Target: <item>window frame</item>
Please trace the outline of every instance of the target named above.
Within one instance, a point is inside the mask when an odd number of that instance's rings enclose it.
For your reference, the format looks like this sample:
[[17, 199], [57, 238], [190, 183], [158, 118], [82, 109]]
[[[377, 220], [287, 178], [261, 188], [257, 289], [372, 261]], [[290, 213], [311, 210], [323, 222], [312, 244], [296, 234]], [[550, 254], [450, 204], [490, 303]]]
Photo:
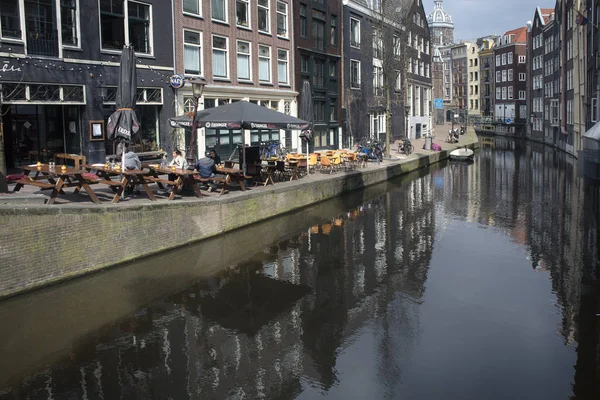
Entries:
[[[186, 75], [203, 76], [204, 72], [204, 68], [203, 61], [204, 63], [203, 40], [203, 32], [191, 29], [183, 28], [183, 38], [184, 58], [183, 60], [184, 72]], [[197, 73], [188, 71], [186, 68], [185, 59], [185, 50], [186, 46], [190, 46], [199, 48], [199, 55], [200, 71]], [[199, 35], [199, 44], [192, 43], [188, 43], [185, 41], [186, 37], [185, 33], [186, 31], [194, 33]]]
[[[211, 63], [211, 74], [214, 80], [230, 80], [229, 50], [229, 37], [220, 35], [212, 34], [211, 39], [211, 54], [212, 58]], [[225, 39], [225, 49], [217, 48], [216, 47], [216, 51], [223, 52], [225, 53], [225, 64], [226, 74], [223, 76], [219, 75], [215, 75], [215, 70], [214, 65], [215, 59], [214, 55], [215, 49], [214, 42], [215, 38]]]
[[[236, 39], [236, 72], [236, 76], [238, 81], [247, 82], [252, 82], [252, 42]], [[247, 63], [248, 61], [248, 78], [240, 77], [239, 72], [241, 69], [237, 68], [240, 64], [239, 60], [240, 54], [248, 58]], [[239, 47], [239, 43], [245, 43], [248, 47], [248, 52], [246, 53], [240, 52]]]
[[[81, 32], [80, 25], [81, 27], [80, 20], [80, 0], [74, 0], [75, 6], [75, 31], [77, 42], [77, 44], [65, 44], [62, 31], [63, 25], [62, 10], [62, 6], [59, 0], [57, 9], [61, 14], [60, 37], [62, 47], [70, 49], [81, 49]], [[21, 4], [19, 1], [19, 6]], [[1, 37], [1, 31], [0, 34]]]
[[[129, 3], [135, 3], [144, 5], [149, 8], [148, 31], [148, 39], [150, 50], [148, 53], [138, 51], [134, 48], [136, 54], [148, 56], [154, 56], [153, 26], [153, 4], [146, 3], [142, 1], [134, 0], [123, 0], [123, 5], [124, 43], [131, 43], [129, 32]], [[103, 48], [102, 29], [102, 14], [100, 7], [100, 0], [98, 0], [99, 22], [98, 31], [99, 29], [100, 47], [100, 53], [117, 54], [122, 54], [122, 49]]]
[[[257, 29], [259, 33], [267, 34], [271, 34], [270, 25], [270, 0], [265, 0], [267, 5], [265, 6], [260, 4], [261, 0], [257, 0]], [[266, 29], [261, 29], [260, 26], [260, 15], [259, 13], [261, 9], [264, 10], [266, 9]]]
[[[352, 17], [350, 17], [350, 47], [358, 49], [360, 49], [361, 41], [361, 27], [360, 20], [356, 18]], [[357, 28], [355, 33], [353, 26], [353, 22], [355, 23], [355, 27]]]
[[[285, 38], [285, 39], [289, 38], [289, 9], [288, 4], [282, 1], [278, 0], [276, 2], [276, 6], [277, 32], [277, 36], [281, 38]], [[283, 17], [285, 22], [285, 30], [284, 34], [280, 34], [279, 31], [279, 18], [282, 14]], [[282, 4], [285, 8], [285, 13], [281, 12], [278, 7]]]
[[[229, 23], [228, 19], [228, 15], [229, 1], [227, 0], [210, 0], [211, 17], [211, 21], [219, 23], [223, 23], [227, 24]], [[213, 1], [220, 1], [223, 3], [224, 11], [224, 18], [223, 20], [215, 18], [213, 14]]]
[[[236, 0], [236, 26], [243, 29], [252, 29], [251, 18], [251, 5], [250, 0]], [[245, 3], [246, 5], [246, 15], [247, 25], [244, 25], [239, 23], [238, 14], [238, 3]]]
[[[350, 72], [349, 76], [350, 80], [350, 85], [351, 89], [360, 89], [361, 85], [361, 61], [356, 59], [351, 59], [350, 62]], [[353, 81], [353, 66], [356, 65], [357, 69], [356, 82]]]
[[197, 4], [198, 8], [198, 12], [196, 13], [190, 11], [186, 11], [184, 7], [185, 0], [182, 0], [182, 13], [185, 15], [187, 15], [195, 17], [202, 17], [202, 1], [204, 0], [191, 0], [193, 1]]
[[[278, 64], [277, 73], [277, 81], [279, 85], [283, 85], [287, 86], [290, 85], [289, 61], [289, 50], [285, 49], [278, 48], [277, 51], [277, 66]], [[286, 76], [286, 81], [281, 81], [280, 79], [280, 75], [279, 71], [280, 62], [284, 62], [285, 64]], [[285, 59], [279, 58], [280, 52], [285, 52], [286, 56], [285, 55]]]
[[[259, 44], [258, 47], [258, 55], [257, 53], [258, 61], [258, 68], [259, 76], [258, 81], [262, 84], [272, 84], [273, 79], [272, 78], [272, 50], [271, 46]], [[268, 56], [267, 60], [268, 62], [268, 80], [261, 79], [261, 68], [260, 63], [261, 59], [267, 58], [261, 54], [261, 48], [265, 48], [268, 49]]]

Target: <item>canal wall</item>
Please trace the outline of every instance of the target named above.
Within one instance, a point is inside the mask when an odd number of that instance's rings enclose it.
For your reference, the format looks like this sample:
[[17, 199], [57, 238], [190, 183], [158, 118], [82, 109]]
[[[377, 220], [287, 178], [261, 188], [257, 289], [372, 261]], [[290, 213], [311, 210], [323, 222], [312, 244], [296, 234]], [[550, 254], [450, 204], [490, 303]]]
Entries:
[[[407, 159], [387, 161], [377, 168], [371, 167], [341, 174], [324, 175], [273, 186], [259, 191], [233, 192], [217, 199], [203, 199], [199, 201], [166, 201], [111, 205], [80, 204], [64, 206], [25, 205], [20, 207], [13, 205], [0, 206], [0, 298], [9, 296], [93, 272], [209, 238], [287, 213], [406, 174], [448, 158], [450, 149], [428, 154], [416, 152]], [[466, 135], [459, 145], [476, 149], [479, 145], [476, 135]], [[225, 244], [223, 251], [232, 252], [245, 251], [241, 245]]]

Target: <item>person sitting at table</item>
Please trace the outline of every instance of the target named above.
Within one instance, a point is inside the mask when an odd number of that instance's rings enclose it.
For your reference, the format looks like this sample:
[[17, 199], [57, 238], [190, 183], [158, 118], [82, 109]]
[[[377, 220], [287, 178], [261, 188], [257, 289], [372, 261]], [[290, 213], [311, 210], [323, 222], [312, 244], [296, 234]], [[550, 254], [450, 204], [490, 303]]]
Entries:
[[169, 164], [169, 166], [176, 166], [177, 169], [187, 169], [188, 165], [186, 159], [182, 156], [182, 152], [180, 150], [176, 150], [172, 152], [173, 157], [172, 161]]
[[[211, 152], [207, 152], [204, 157], [198, 160], [195, 165], [195, 169], [198, 171], [201, 178], [212, 178], [216, 177], [216, 171], [217, 173], [215, 161], [211, 156]], [[210, 191], [217, 188], [217, 185], [212, 181], [208, 181], [208, 190]]]
[[[142, 166], [138, 156], [128, 145], [125, 145], [124, 148], [125, 153], [124, 158], [124, 168], [128, 170], [136, 170], [134, 169], [140, 170]], [[141, 192], [137, 189], [137, 185], [133, 184], [134, 185], [129, 185], [126, 189], [126, 194], [138, 194]]]
[[213, 159], [215, 161], [215, 165], [221, 165], [221, 159], [219, 155], [218, 155], [214, 149], [213, 149], [209, 151], [209, 157]]

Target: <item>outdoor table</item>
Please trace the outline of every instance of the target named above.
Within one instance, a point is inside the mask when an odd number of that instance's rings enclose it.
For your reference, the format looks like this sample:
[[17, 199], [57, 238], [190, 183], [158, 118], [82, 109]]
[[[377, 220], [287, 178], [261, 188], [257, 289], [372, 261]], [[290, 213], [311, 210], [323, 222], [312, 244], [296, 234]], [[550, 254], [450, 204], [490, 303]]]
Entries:
[[291, 171], [290, 182], [295, 179], [299, 181], [299, 167], [300, 161], [298, 160], [291, 160], [287, 162], [289, 166]]
[[[161, 184], [173, 185], [173, 188], [168, 198], [169, 200], [173, 200], [179, 189], [183, 187], [185, 178], [189, 177], [193, 178], [199, 175], [198, 171], [168, 167], [162, 167], [157, 164], [153, 165], [152, 164], [148, 165], [151, 177], [148, 179], [158, 184], [161, 189], [165, 187]], [[171, 174], [176, 175], [176, 179], [172, 181], [168, 179], [161, 179], [158, 175]], [[202, 194], [197, 184], [192, 185], [196, 197], [201, 198]]]
[[[114, 195], [112, 203], [118, 203], [128, 185], [134, 185], [141, 184], [150, 200], [155, 201], [156, 199], [148, 184], [150, 182], [147, 178], [148, 172], [136, 169], [132, 170], [125, 169], [124, 170], [112, 168], [108, 165], [104, 164], [93, 164], [89, 165], [83, 165], [84, 168], [90, 171], [96, 171], [96, 175], [101, 179], [97, 183], [107, 185], [116, 190], [115, 197]], [[122, 176], [121, 180], [114, 180], [111, 178]]]
[[[39, 166], [34, 164], [21, 166], [25, 173], [23, 178], [17, 181], [14, 191], [19, 191], [25, 185], [30, 185], [39, 187], [42, 189], [52, 189], [52, 192], [46, 204], [53, 204], [58, 194], [65, 194], [62, 188], [69, 187], [75, 187], [76, 189], [74, 193], [78, 193], [82, 187], [96, 204], [101, 202], [90, 187], [89, 183], [82, 175], [87, 171], [80, 169], [68, 167], [64, 169], [60, 166], [56, 166], [52, 168], [47, 164], [42, 164]], [[48, 183], [42, 182], [47, 179]], [[35, 172], [34, 176], [30, 175]]]
[[263, 181], [263, 186], [267, 186], [270, 182], [274, 185], [275, 181], [274, 183], [273, 175], [276, 171], [277, 169], [277, 165], [275, 164], [262, 164], [262, 168], [266, 175], [266, 178], [264, 182]]
[[66, 165], [66, 160], [71, 160], [73, 161], [76, 168], [81, 168], [85, 163], [86, 165], [86, 156], [81, 155], [77, 154], [58, 153], [53, 156], [57, 160], [62, 160], [64, 161]]
[[225, 175], [225, 183], [221, 193], [222, 195], [225, 191], [226, 187], [229, 182], [235, 182], [239, 183], [242, 191], [246, 190], [244, 181], [246, 177], [241, 169], [233, 168], [221, 167], [217, 168], [217, 172]]

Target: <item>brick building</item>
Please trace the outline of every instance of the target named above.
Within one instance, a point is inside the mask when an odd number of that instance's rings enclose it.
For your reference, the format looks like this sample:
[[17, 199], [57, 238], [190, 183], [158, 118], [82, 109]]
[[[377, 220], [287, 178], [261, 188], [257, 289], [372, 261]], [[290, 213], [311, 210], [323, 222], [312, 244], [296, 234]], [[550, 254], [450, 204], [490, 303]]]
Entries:
[[494, 51], [495, 79], [495, 101], [494, 118], [499, 124], [496, 128], [498, 132], [514, 134], [520, 129], [524, 127], [528, 117], [526, 98], [526, 47], [527, 27], [521, 27], [507, 32], [497, 39]]
[[[253, 2], [248, 0], [228, 1], [174, 0], [174, 20], [175, 56], [176, 72], [187, 77], [204, 77], [207, 83], [199, 103], [199, 109], [206, 109], [236, 101], [245, 100], [292, 115], [297, 116], [296, 92], [294, 86], [292, 43], [292, 8], [288, 0], [260, 0]], [[242, 143], [242, 130], [218, 129], [201, 127], [197, 134], [198, 150], [200, 154], [212, 147], [220, 154], [227, 157], [236, 151], [238, 145]], [[292, 146], [298, 146], [297, 131], [261, 130], [246, 130], [245, 142], [252, 145], [273, 141], [284, 144], [291, 141]], [[194, 111], [194, 100], [190, 84], [177, 91], [177, 114]], [[182, 128], [176, 134], [179, 147], [187, 149], [191, 133], [188, 128], [184, 139]]]

